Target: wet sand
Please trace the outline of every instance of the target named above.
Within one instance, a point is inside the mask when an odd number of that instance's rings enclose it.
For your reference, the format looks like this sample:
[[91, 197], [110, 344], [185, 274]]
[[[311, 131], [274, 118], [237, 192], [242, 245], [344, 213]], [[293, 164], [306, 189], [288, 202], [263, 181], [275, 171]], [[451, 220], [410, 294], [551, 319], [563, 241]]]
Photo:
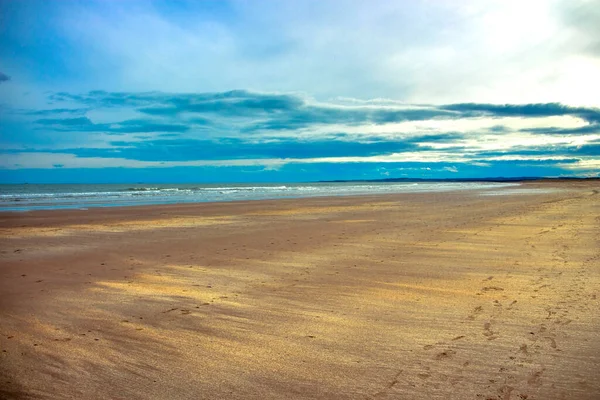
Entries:
[[487, 196], [479, 192], [463, 192], [328, 198], [0, 214], [0, 398], [19, 399], [578, 399], [600, 399], [600, 184], [592, 182], [527, 183], [520, 188], [542, 189], [531, 194], [504, 188], [505, 195]]

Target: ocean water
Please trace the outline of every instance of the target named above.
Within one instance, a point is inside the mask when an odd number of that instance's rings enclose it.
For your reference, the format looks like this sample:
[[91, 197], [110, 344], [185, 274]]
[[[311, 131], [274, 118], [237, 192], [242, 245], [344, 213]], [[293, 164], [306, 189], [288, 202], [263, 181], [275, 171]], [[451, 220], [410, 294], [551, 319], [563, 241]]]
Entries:
[[22, 211], [52, 209], [86, 209], [92, 207], [126, 206], [164, 204], [232, 201], [331, 196], [358, 195], [394, 193], [427, 192], [438, 192], [460, 190], [498, 189], [503, 187], [519, 185], [514, 183], [446, 182], [401, 182], [395, 183], [383, 182], [355, 183], [345, 182], [341, 183], [302, 183], [280, 184], [40, 184], [0, 185], [0, 211]]

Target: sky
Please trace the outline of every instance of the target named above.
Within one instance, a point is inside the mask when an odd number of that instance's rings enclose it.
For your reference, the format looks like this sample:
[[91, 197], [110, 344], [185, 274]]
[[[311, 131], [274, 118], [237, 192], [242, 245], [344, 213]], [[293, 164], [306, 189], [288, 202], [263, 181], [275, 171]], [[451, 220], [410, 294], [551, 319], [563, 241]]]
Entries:
[[142, 182], [283, 182], [346, 179], [600, 176], [600, 0], [418, 0], [404, 1], [344, 0], [120, 1], [0, 0], [0, 183]]

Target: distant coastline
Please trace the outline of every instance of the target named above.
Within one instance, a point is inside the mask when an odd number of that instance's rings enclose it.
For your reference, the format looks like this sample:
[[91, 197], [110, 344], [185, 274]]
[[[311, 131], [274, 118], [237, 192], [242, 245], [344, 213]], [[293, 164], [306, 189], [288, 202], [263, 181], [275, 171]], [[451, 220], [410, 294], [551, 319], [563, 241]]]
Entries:
[[600, 181], [600, 176], [598, 177], [500, 177], [478, 178], [449, 178], [445, 179], [439, 178], [389, 178], [379, 179], [357, 180], [328, 180], [318, 181], [318, 183], [340, 183], [363, 182], [401, 182], [412, 183], [423, 182], [427, 183], [446, 182], [494, 182], [499, 183], [508, 182], [512, 182], [547, 181], [553, 182], [568, 181], [583, 181], [587, 182], [592, 181]]

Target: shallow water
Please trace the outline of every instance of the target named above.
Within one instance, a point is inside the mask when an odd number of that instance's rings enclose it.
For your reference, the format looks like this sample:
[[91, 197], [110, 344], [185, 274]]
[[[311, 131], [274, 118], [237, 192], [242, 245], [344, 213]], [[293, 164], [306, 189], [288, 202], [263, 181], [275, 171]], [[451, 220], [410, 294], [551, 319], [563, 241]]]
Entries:
[[498, 196], [518, 194], [544, 194], [555, 193], [561, 191], [561, 189], [555, 188], [516, 188], [518, 189], [504, 190], [488, 190], [481, 192], [481, 195], [486, 196]]
[[[125, 206], [142, 205], [232, 201], [310, 197], [422, 192], [438, 192], [460, 190], [498, 189], [518, 185], [514, 183], [448, 182], [400, 182], [396, 183], [382, 182], [355, 183], [345, 182], [339, 183], [239, 184], [38, 184], [0, 185], [0, 211], [22, 211], [52, 209], [79, 209], [93, 207]], [[502, 194], [501, 190], [496, 192]]]

